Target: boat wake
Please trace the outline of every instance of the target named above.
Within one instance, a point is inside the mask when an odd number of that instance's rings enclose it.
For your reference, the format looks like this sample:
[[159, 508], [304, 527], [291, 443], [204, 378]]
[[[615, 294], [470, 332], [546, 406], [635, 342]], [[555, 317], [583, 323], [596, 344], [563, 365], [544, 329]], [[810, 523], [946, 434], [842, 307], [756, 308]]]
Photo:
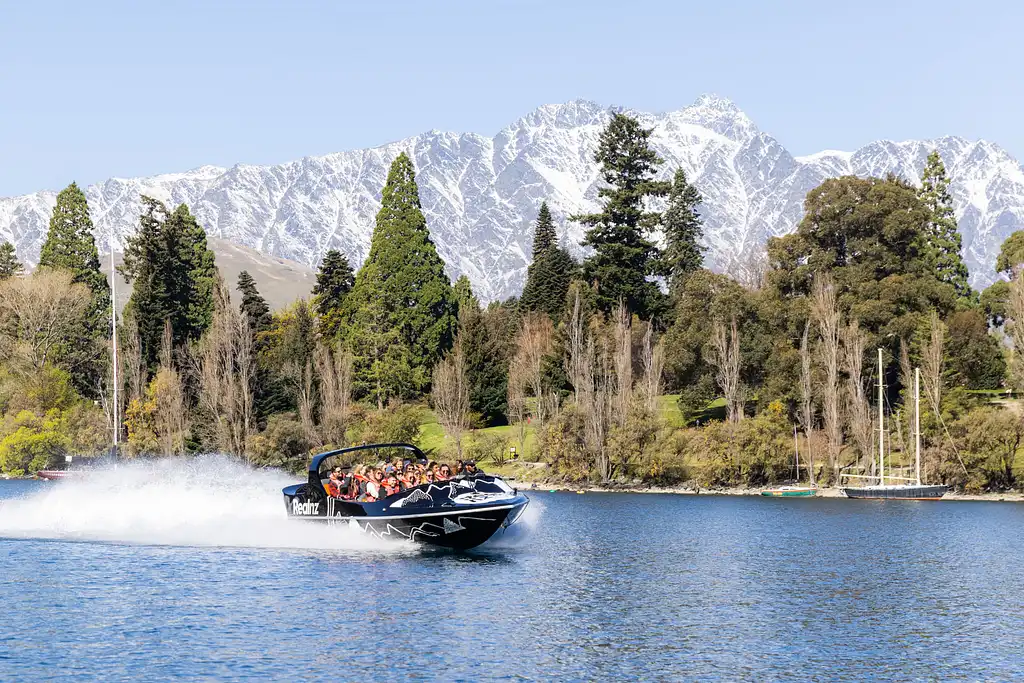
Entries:
[[43, 489], [24, 497], [6, 500], [0, 508], [0, 537], [81, 540], [163, 545], [369, 551], [385, 554], [417, 552], [415, 544], [378, 540], [343, 526], [322, 526], [288, 519], [282, 503], [281, 488], [296, 481], [296, 477], [274, 470], [256, 470], [223, 456], [207, 455], [200, 457], [129, 462], [91, 470], [72, 479], [41, 485]]

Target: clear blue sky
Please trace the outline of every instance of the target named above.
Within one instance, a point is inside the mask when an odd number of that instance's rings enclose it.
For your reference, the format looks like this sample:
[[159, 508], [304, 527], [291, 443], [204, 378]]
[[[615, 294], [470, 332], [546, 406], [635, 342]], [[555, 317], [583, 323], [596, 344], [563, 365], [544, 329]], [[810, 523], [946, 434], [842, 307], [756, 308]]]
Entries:
[[543, 2], [388, 0], [373, 2], [234, 1], [116, 2], [10, 2], [0, 5], [0, 196], [122, 177], [186, 170], [204, 164], [267, 163], [380, 144], [434, 128], [490, 134], [539, 105], [578, 98], [654, 111], [677, 110], [707, 91], [728, 96], [796, 155], [832, 148], [851, 150], [876, 138], [900, 139], [950, 134], [991, 139], [1024, 159], [1024, 11], [1020, 2], [803, 1], [689, 2], [644, 0]]

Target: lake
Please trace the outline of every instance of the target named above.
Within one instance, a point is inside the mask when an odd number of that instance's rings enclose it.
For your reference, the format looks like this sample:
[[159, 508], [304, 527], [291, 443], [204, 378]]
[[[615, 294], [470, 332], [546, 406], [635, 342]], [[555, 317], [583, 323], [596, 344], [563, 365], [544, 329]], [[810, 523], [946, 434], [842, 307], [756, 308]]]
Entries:
[[1024, 675], [1024, 505], [975, 502], [867, 501], [590, 493], [537, 493], [514, 533], [472, 553], [439, 552], [408, 544], [370, 541], [347, 530], [286, 521], [279, 487], [296, 480], [276, 472], [255, 472], [211, 456], [195, 460], [123, 466], [77, 482], [0, 481], [0, 679], [60, 678], [149, 679], [526, 680], [1012, 680]]

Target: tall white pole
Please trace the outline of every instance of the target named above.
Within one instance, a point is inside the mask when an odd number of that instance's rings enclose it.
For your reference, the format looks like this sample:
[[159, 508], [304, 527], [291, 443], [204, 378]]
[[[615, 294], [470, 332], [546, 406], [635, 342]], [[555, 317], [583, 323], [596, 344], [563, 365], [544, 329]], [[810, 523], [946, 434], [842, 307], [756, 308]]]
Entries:
[[920, 369], [915, 367], [915, 453], [916, 481], [917, 485], [921, 486], [921, 474], [920, 451], [921, 442], [920, 419], [920, 402], [919, 398], [920, 380]]
[[116, 274], [114, 266], [114, 254], [113, 241], [111, 241], [110, 248], [111, 278], [111, 316], [113, 356], [112, 360], [113, 394], [113, 440], [114, 454], [116, 458], [119, 439], [120, 418], [119, 409], [119, 387], [118, 364], [118, 348], [116, 314]]
[[879, 480], [881, 485], [885, 486], [884, 467], [884, 390], [882, 349], [878, 348], [878, 403], [879, 425]]

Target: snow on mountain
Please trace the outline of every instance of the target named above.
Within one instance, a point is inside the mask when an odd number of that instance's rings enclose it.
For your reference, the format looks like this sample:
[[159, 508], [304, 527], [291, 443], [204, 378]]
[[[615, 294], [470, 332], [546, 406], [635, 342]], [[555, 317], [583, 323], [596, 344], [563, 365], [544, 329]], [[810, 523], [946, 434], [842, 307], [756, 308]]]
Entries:
[[[592, 153], [612, 110], [581, 100], [538, 108], [491, 137], [435, 131], [375, 148], [310, 157], [274, 166], [202, 167], [188, 172], [133, 179], [112, 179], [86, 189], [101, 250], [111, 241], [118, 248], [136, 227], [142, 193], [172, 204], [187, 203], [212, 236], [315, 267], [327, 249], [341, 248], [356, 265], [365, 260], [382, 189], [391, 160], [403, 150], [414, 158], [423, 206], [432, 235], [453, 279], [466, 273], [483, 300], [509, 297], [521, 291], [531, 247], [532, 223], [542, 200], [547, 200], [567, 243], [577, 252], [583, 229], [565, 218], [575, 212], [596, 208], [598, 175]], [[792, 231], [801, 218], [804, 195], [826, 178], [847, 174], [882, 176], [891, 171], [917, 183], [928, 152], [937, 147], [947, 166], [972, 282], [978, 287], [995, 280], [994, 263], [1001, 242], [1013, 231], [1024, 227], [1024, 167], [995, 144], [952, 137], [906, 142], [877, 141], [851, 153], [831, 150], [796, 158], [727, 99], [705, 94], [688, 108], [663, 114], [631, 112], [655, 130], [652, 141], [665, 161], [661, 174], [667, 178], [680, 166], [702, 192], [709, 265], [720, 270], [740, 271], [768, 238]], [[46, 191], [0, 200], [0, 240], [11, 239], [23, 259], [36, 260], [57, 193]]]

